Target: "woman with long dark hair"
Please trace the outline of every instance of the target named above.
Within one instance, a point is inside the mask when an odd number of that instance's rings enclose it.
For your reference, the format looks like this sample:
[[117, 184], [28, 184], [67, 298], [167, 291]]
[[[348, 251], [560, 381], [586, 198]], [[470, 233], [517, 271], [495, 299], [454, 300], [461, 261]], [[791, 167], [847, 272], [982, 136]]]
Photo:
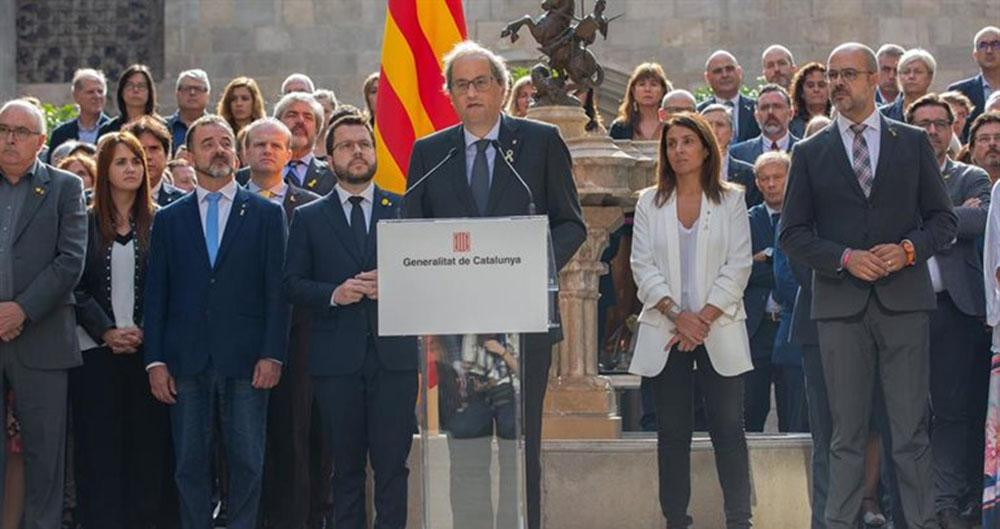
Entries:
[[647, 140], [657, 140], [660, 136], [661, 123], [658, 116], [658, 112], [663, 96], [674, 88], [667, 78], [661, 65], [657, 63], [643, 63], [635, 68], [628, 81], [625, 97], [619, 108], [617, 117], [609, 130], [610, 137], [614, 139]]
[[167, 407], [152, 398], [143, 362], [142, 298], [149, 238], [155, 207], [150, 195], [147, 165], [142, 145], [132, 134], [114, 132], [99, 140], [96, 178], [88, 222], [88, 245], [84, 272], [76, 292], [78, 321], [86, 332], [87, 343], [81, 343], [84, 364], [72, 370], [70, 376], [77, 476], [78, 520], [87, 528], [120, 529], [161, 525], [163, 516], [176, 511], [176, 505], [166, 505], [165, 495], [169, 488], [169, 427]]
[[693, 426], [693, 386], [696, 375], [703, 396], [723, 496], [727, 529], [749, 529], [751, 516], [748, 454], [743, 425], [743, 374], [752, 369], [742, 296], [752, 268], [750, 228], [742, 189], [721, 176], [721, 153], [710, 125], [699, 115], [683, 112], [667, 120], [660, 135], [657, 185], [643, 191], [636, 205], [631, 263], [642, 307], [630, 372], [649, 378], [658, 425], [659, 498], [669, 529], [688, 528], [693, 522], [687, 511], [690, 500], [690, 450]]
[[832, 107], [830, 101], [829, 86], [825, 76], [826, 68], [823, 64], [816, 62], [811, 62], [804, 65], [797, 71], [792, 80], [790, 97], [792, 101], [793, 118], [789, 126], [790, 133], [797, 138], [804, 138], [806, 125], [813, 117], [820, 116], [830, 117]]
[[234, 134], [238, 134], [242, 128], [256, 120], [265, 117], [265, 111], [263, 98], [257, 82], [252, 78], [240, 76], [233, 79], [226, 85], [221, 98], [217, 106], [216, 113], [224, 118], [233, 130]]
[[157, 116], [157, 103], [155, 83], [151, 71], [145, 64], [133, 64], [124, 70], [119, 78], [117, 87], [116, 100], [119, 115], [104, 125], [99, 129], [98, 138], [110, 132], [117, 132], [125, 125], [134, 121], [143, 115], [150, 115]]

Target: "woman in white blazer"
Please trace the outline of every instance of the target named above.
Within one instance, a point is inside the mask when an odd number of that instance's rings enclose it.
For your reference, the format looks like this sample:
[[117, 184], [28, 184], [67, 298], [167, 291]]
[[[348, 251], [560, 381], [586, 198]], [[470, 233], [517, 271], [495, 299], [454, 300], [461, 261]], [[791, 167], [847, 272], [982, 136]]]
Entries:
[[690, 448], [692, 432], [692, 389], [696, 375], [705, 399], [707, 417], [723, 492], [727, 528], [749, 528], [751, 515], [748, 454], [743, 426], [743, 373], [752, 369], [742, 296], [752, 268], [750, 227], [741, 188], [721, 178], [721, 153], [709, 124], [697, 114], [681, 113], [665, 123], [660, 139], [657, 185], [641, 192], [635, 211], [631, 264], [642, 306], [631, 372], [650, 379], [658, 423], [658, 451], [660, 502], [669, 529], [686, 528], [693, 522], [687, 512], [690, 496]]

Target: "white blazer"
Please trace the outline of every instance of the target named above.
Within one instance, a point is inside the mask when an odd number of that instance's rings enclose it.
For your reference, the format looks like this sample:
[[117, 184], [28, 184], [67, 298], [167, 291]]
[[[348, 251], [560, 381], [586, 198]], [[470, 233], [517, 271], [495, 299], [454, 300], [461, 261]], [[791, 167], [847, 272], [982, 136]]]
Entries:
[[[742, 191], [731, 189], [724, 191], [721, 204], [715, 204], [703, 194], [699, 220], [696, 252], [697, 310], [709, 303], [724, 312], [712, 325], [704, 344], [714, 369], [723, 376], [735, 376], [753, 369], [744, 314], [743, 295], [752, 268], [751, 241], [748, 215]], [[634, 355], [629, 369], [631, 373], [648, 377], [659, 375], [666, 363], [670, 352], [663, 349], [675, 333], [675, 325], [654, 306], [666, 295], [679, 304], [681, 297], [681, 273], [676, 192], [658, 209], [654, 203], [656, 187], [642, 190], [635, 209], [631, 259], [632, 271], [643, 307], [640, 314]]]

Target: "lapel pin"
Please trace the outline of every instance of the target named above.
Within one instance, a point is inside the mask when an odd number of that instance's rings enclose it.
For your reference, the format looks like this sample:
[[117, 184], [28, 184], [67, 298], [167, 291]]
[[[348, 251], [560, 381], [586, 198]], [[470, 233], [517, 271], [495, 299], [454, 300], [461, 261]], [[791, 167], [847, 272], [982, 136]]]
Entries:
[[388, 198], [383, 197], [380, 202], [382, 206], [391, 206], [391, 203]]
[[41, 187], [35, 187], [34, 190], [35, 194], [36, 194], [40, 196], [44, 196], [45, 192], [45, 189]]
[[513, 150], [509, 149], [508, 149], [504, 155], [505, 160], [509, 163], [513, 163]]
[[889, 131], [892, 136], [895, 137], [896, 137], [897, 133], [896, 132], [895, 127], [889, 127]]
[[316, 187], [317, 181], [316, 179], [312, 179], [307, 183], [307, 187], [311, 188], [311, 189]]
[[240, 215], [241, 217], [245, 215], [246, 209], [246, 203], [245, 203], [241, 206]]

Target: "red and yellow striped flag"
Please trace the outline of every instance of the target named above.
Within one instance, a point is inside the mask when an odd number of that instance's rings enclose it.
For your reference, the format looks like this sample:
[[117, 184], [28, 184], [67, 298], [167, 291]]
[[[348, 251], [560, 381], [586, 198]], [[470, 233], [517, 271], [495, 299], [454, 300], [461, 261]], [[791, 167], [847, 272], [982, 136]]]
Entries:
[[376, 136], [378, 169], [375, 182], [381, 187], [392, 192], [400, 193], [405, 189], [406, 171], [414, 141], [420, 137], [455, 124], [458, 120], [448, 98], [442, 91], [442, 57], [456, 44], [466, 39], [467, 30], [460, 0], [388, 0], [379, 83], [376, 104]]

